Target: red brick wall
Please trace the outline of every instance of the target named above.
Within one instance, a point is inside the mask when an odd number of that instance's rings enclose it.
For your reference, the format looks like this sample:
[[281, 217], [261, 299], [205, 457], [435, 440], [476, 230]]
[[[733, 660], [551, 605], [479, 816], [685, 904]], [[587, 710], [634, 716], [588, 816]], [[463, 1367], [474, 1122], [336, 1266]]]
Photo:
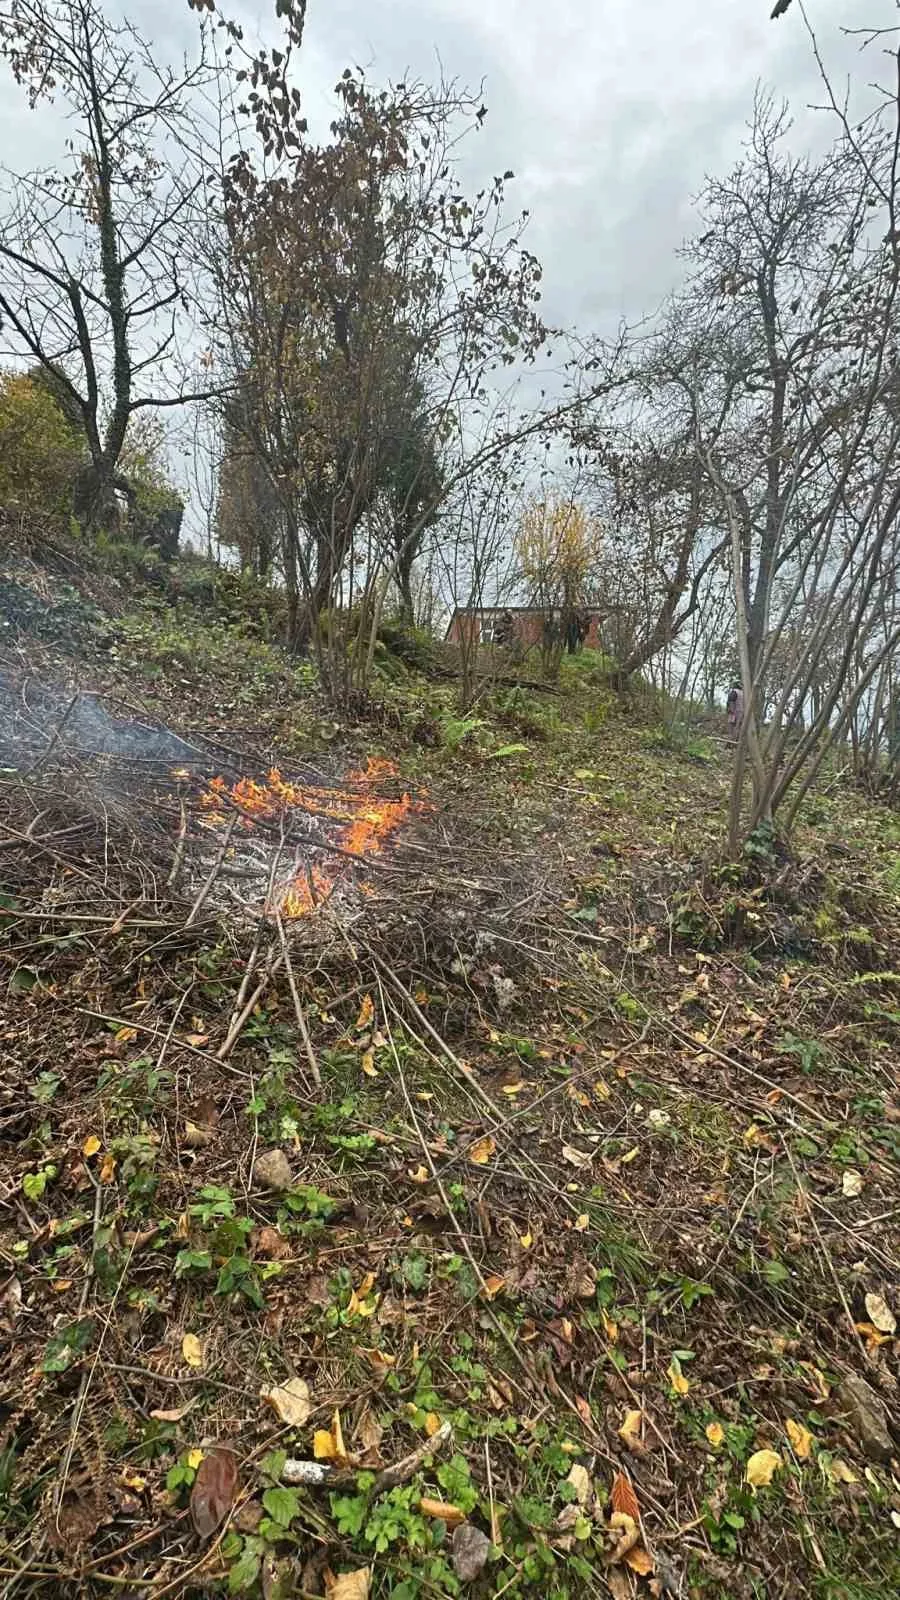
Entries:
[[[540, 611], [512, 611], [512, 615], [516, 639], [523, 648], [540, 647], [543, 638], [544, 618]], [[451, 642], [461, 643], [467, 638], [471, 640], [480, 637], [482, 614], [477, 612], [457, 612], [452, 619], [447, 638]], [[591, 612], [585, 646], [592, 649], [602, 649], [599, 631], [599, 615]]]

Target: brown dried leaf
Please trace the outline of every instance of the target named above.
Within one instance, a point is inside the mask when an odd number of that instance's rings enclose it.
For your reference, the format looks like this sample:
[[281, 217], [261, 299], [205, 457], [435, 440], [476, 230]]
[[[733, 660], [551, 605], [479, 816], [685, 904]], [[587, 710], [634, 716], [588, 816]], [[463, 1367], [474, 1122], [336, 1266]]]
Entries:
[[238, 1472], [237, 1459], [232, 1451], [223, 1447], [217, 1447], [200, 1461], [191, 1494], [190, 1509], [194, 1525], [201, 1538], [209, 1538], [214, 1534], [231, 1510], [238, 1488]]
[[631, 1481], [627, 1474], [620, 1472], [614, 1476], [611, 1488], [611, 1501], [614, 1511], [631, 1517], [636, 1524], [640, 1522], [640, 1510], [638, 1501]]

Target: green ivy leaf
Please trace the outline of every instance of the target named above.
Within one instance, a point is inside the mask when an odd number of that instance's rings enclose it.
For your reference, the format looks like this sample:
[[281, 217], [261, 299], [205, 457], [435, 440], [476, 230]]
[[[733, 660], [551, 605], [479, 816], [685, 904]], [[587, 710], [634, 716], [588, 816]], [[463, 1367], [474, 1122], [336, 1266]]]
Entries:
[[287, 1529], [299, 1512], [299, 1497], [296, 1490], [279, 1486], [273, 1486], [264, 1492], [262, 1498], [263, 1505], [268, 1515], [280, 1528]]

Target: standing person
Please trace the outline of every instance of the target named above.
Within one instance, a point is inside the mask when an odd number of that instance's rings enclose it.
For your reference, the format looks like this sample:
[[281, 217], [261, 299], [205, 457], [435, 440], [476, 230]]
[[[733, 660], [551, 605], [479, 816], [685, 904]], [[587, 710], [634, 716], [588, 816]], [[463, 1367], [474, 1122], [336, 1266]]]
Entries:
[[729, 729], [735, 739], [740, 735], [744, 712], [744, 695], [742, 687], [737, 684], [733, 684], [728, 696], [726, 706]]

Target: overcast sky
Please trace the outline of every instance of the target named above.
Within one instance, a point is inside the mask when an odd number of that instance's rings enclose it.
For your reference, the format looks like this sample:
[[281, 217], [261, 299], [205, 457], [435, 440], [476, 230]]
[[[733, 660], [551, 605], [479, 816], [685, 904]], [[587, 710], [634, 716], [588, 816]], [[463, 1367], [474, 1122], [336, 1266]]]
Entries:
[[[798, 117], [797, 142], [823, 136], [822, 120], [805, 109], [822, 95], [798, 0], [786, 16], [772, 22], [770, 0], [398, 0], [309, 0], [302, 78], [312, 115], [325, 113], [326, 95], [347, 63], [363, 65], [372, 78], [433, 77], [439, 69], [476, 87], [483, 81], [490, 116], [471, 153], [481, 167], [474, 178], [512, 168], [518, 176], [510, 194], [533, 214], [527, 242], [545, 264], [545, 309], [549, 319], [607, 331], [623, 316], [629, 320], [649, 312], [678, 279], [675, 249], [691, 226], [690, 203], [707, 171], [725, 171], [737, 157], [756, 82], [761, 79], [790, 101]], [[841, 27], [897, 21], [896, 0], [807, 0], [807, 8], [840, 86], [850, 70], [865, 82], [879, 65], [840, 33]], [[235, 0], [249, 33], [268, 31], [275, 0]], [[159, 6], [142, 1], [148, 14], [159, 16]]]
[[[333, 86], [346, 64], [363, 66], [373, 81], [444, 74], [477, 89], [483, 82], [489, 117], [466, 157], [472, 184], [512, 167], [511, 202], [532, 212], [527, 242], [545, 265], [545, 313], [550, 321], [610, 334], [620, 320], [648, 315], [678, 279], [677, 245], [691, 229], [691, 201], [707, 172], [727, 170], [737, 156], [758, 79], [789, 100], [797, 118], [797, 143], [825, 139], [826, 117], [807, 108], [822, 95], [799, 1], [779, 21], [770, 21], [770, 0], [380, 0], [308, 0], [308, 20], [299, 78], [313, 126], [327, 127]], [[861, 85], [881, 68], [870, 51], [860, 60], [858, 41], [841, 36], [841, 27], [897, 22], [898, 0], [806, 0], [809, 12], [840, 87], [850, 72]], [[59, 122], [46, 104], [33, 114], [7, 78], [0, 100], [0, 162], [18, 170], [51, 158], [59, 141]], [[129, 15], [167, 58], [189, 46], [199, 22], [184, 0], [107, 0], [110, 15]], [[243, 23], [248, 41], [275, 39], [275, 0], [219, 0], [223, 10]]]

